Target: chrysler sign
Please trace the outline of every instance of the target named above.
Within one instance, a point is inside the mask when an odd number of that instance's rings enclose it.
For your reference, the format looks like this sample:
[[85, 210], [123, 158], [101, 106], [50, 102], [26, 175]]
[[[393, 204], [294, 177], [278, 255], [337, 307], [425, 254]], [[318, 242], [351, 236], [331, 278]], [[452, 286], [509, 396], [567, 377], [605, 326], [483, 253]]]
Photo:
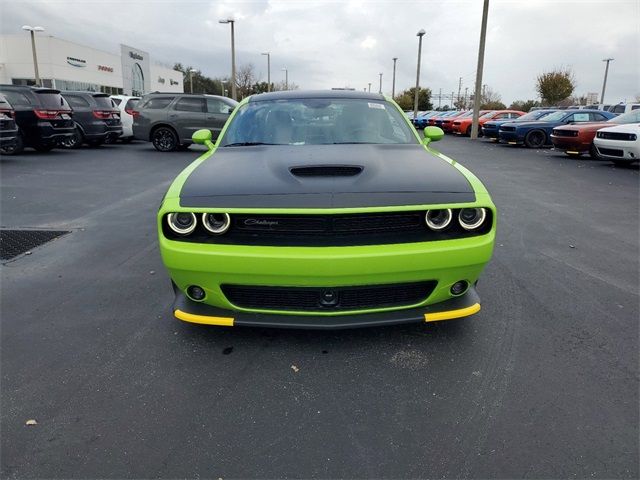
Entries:
[[67, 63], [73, 66], [78, 67], [86, 67], [86, 60], [76, 58], [67, 56]]

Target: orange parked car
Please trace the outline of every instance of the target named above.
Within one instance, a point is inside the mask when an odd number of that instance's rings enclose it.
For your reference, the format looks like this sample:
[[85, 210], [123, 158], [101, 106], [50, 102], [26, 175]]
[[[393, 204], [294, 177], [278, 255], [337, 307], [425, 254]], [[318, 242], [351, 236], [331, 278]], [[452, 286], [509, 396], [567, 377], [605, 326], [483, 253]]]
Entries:
[[460, 119], [471, 113], [467, 111], [461, 111], [457, 113], [446, 117], [441, 119], [440, 127], [444, 132], [448, 133], [452, 133], [453, 121]]
[[636, 110], [613, 118], [607, 121], [602, 121], [587, 123], [563, 125], [554, 128], [550, 137], [555, 149], [564, 152], [568, 155], [577, 157], [584, 153], [589, 153], [591, 157], [597, 159], [598, 155], [597, 151], [593, 143], [597, 131], [602, 128], [615, 126], [621, 124], [636, 123], [640, 123], [640, 110]]
[[[497, 110], [493, 111], [487, 110], [480, 110], [479, 127], [481, 127], [485, 122], [493, 120], [506, 120], [515, 119], [525, 114], [525, 112], [514, 110]], [[462, 135], [470, 135], [472, 123], [472, 115], [454, 121], [452, 131], [455, 133]], [[479, 135], [481, 135], [481, 130], [478, 131]]]

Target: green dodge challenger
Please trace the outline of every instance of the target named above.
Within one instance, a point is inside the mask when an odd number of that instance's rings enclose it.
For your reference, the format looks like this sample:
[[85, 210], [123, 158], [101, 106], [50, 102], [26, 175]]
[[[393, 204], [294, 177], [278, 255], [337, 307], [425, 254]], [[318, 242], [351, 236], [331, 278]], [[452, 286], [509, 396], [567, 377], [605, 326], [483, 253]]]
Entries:
[[493, 252], [497, 209], [482, 183], [463, 166], [432, 149], [430, 143], [443, 137], [442, 129], [428, 126], [422, 140], [395, 102], [381, 95], [349, 91], [290, 91], [254, 95], [239, 104], [214, 145], [209, 130], [195, 132], [194, 142], [207, 145], [208, 151], [178, 175], [163, 199], [157, 219], [161, 255], [171, 277], [175, 291], [174, 314], [180, 320], [211, 325], [310, 328], [344, 328], [448, 320], [478, 313], [481, 304], [474, 285]]

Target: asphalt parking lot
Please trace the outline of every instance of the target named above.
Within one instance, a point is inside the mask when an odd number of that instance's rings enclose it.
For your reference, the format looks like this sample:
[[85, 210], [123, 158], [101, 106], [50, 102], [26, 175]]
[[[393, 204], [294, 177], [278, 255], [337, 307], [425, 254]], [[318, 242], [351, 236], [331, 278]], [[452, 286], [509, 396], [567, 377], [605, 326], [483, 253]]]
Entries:
[[166, 188], [177, 173], [197, 156], [194, 151], [161, 154], [145, 143], [7, 157], [0, 159], [2, 228], [45, 228], [72, 232], [3, 265], [1, 301], [1, 478], [340, 478], [458, 478], [638, 478], [639, 167], [617, 168], [605, 162], [570, 159], [550, 150], [535, 151], [449, 137], [434, 146], [466, 165], [485, 182], [500, 212], [495, 254], [478, 286], [484, 304], [480, 314], [464, 320], [432, 324], [332, 332], [213, 328], [182, 323], [171, 317], [172, 290], [159, 258], [154, 216]]

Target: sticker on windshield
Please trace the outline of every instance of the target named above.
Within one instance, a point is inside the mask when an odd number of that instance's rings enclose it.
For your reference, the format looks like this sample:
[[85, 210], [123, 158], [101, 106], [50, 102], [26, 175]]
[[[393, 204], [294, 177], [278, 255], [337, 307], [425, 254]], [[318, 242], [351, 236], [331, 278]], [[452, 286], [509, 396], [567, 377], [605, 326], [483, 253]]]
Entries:
[[383, 104], [375, 103], [368, 103], [368, 107], [370, 108], [377, 109], [381, 109], [385, 110], [385, 106]]

